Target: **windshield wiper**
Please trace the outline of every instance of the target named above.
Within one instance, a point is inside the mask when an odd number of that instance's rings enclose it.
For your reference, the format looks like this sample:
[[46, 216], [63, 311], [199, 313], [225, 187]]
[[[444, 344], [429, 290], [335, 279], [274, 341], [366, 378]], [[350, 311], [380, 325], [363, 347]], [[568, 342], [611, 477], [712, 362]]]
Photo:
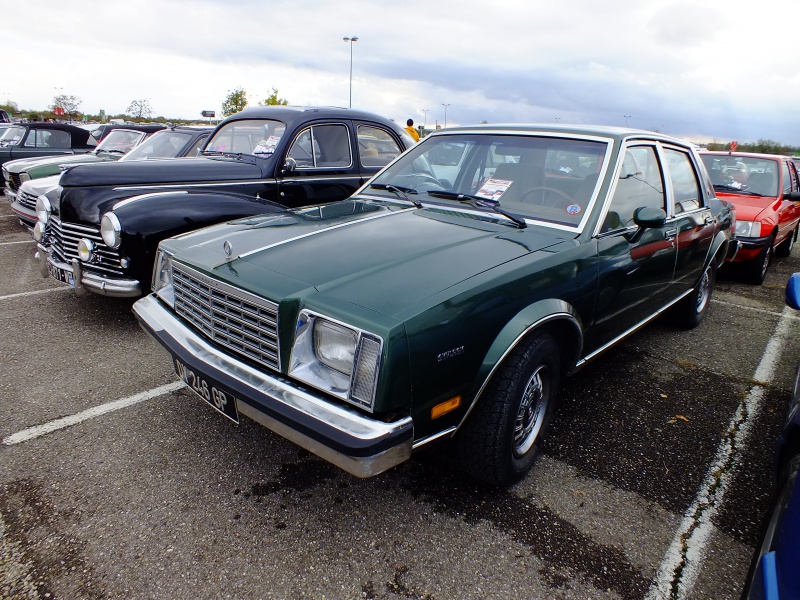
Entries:
[[255, 156], [245, 153], [230, 152], [226, 152], [210, 150], [205, 150], [201, 152], [201, 156], [220, 156], [228, 158], [232, 158], [238, 160], [243, 160], [251, 164], [257, 164]]
[[526, 228], [527, 224], [525, 220], [509, 213], [499, 207], [499, 203], [482, 197], [473, 195], [447, 191], [435, 191], [427, 191], [430, 196], [452, 199], [475, 206], [488, 208], [497, 213], [502, 215], [515, 223], [519, 229]]
[[742, 188], [731, 185], [721, 184], [716, 184], [713, 186], [715, 190], [724, 191], [729, 191], [737, 194], [746, 195], [762, 196], [763, 195]]
[[386, 190], [392, 192], [415, 205], [418, 208], [423, 208], [422, 204], [417, 200], [408, 197], [409, 194], [417, 195], [419, 193], [415, 189], [403, 186], [397, 186], [393, 184], [373, 183], [369, 185], [372, 188]]
[[99, 149], [99, 153], [106, 153], [113, 154], [111, 153], [118, 154], [126, 154], [127, 152], [126, 150], [116, 149], [104, 149]]

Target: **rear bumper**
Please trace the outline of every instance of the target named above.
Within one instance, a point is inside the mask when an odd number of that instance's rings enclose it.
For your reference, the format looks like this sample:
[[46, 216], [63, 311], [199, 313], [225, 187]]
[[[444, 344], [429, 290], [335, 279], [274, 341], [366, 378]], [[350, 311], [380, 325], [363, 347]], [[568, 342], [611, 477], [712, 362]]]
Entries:
[[238, 412], [357, 477], [371, 477], [407, 460], [411, 456], [413, 440], [413, 423], [410, 416], [388, 424], [331, 402], [318, 392], [304, 388], [278, 374], [262, 371], [236, 359], [209, 344], [185, 325], [152, 294], [135, 303], [133, 310], [143, 329], [172, 355], [191, 368], [219, 382], [230, 390], [236, 398]]

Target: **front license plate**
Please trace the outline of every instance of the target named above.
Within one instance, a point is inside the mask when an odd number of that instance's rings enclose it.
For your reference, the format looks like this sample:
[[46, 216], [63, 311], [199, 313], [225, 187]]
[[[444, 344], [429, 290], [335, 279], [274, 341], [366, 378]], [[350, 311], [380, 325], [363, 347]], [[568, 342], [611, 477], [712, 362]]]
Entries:
[[48, 261], [47, 266], [50, 276], [59, 281], [67, 284], [70, 286], [74, 287], [74, 279], [72, 273], [56, 266], [49, 262]]
[[228, 392], [222, 390], [220, 385], [212, 379], [201, 373], [195, 371], [186, 366], [178, 357], [173, 357], [175, 370], [180, 379], [196, 393], [216, 410], [239, 425], [238, 412], [236, 406], [236, 399]]

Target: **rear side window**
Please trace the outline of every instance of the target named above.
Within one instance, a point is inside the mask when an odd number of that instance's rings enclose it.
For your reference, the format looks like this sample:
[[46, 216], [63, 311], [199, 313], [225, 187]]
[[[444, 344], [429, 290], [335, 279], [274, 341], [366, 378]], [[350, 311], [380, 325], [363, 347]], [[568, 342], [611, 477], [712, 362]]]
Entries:
[[783, 190], [784, 194], [788, 194], [792, 192], [792, 178], [790, 173], [788, 164], [786, 161], [782, 161], [783, 179]]
[[357, 132], [361, 166], [366, 167], [376, 167], [385, 166], [400, 154], [403, 151], [393, 137], [386, 131], [377, 127], [365, 125], [359, 125]]
[[296, 161], [298, 168], [349, 168], [352, 164], [352, 154], [348, 129], [344, 124], [329, 124], [309, 126], [297, 136], [287, 155]]
[[71, 142], [70, 133], [58, 130], [52, 130], [36, 129], [29, 132], [24, 144], [25, 147], [50, 148], [70, 148]]
[[688, 154], [684, 152], [672, 149], [665, 149], [665, 153], [669, 171], [675, 202], [675, 208], [676, 214], [700, 208], [702, 204], [701, 190], [696, 171]]

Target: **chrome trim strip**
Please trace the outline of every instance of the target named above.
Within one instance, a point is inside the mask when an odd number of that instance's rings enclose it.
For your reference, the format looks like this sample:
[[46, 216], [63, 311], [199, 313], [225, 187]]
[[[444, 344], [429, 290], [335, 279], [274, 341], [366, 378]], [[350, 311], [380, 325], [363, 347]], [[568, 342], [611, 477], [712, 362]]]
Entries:
[[114, 204], [111, 210], [114, 211], [127, 205], [142, 199], [164, 195], [169, 194], [179, 193], [188, 194], [188, 191], [180, 191], [175, 192], [157, 192], [138, 195], [130, 197], [124, 200], [122, 200]]
[[457, 430], [456, 425], [449, 428], [425, 438], [415, 441], [412, 447], [412, 450], [415, 451], [419, 448], [431, 442], [435, 441], [451, 434]]
[[[229, 182], [206, 181], [206, 182], [193, 183], [157, 184], [144, 186], [140, 185], [136, 186], [120, 186], [112, 188], [115, 191], [150, 190], [148, 189], [167, 189], [206, 188], [212, 187], [215, 188], [269, 183], [274, 184], [288, 183], [292, 182], [303, 183], [322, 181], [349, 179], [361, 180], [362, 176], [358, 175], [343, 176], [331, 175], [332, 176], [306, 177], [279, 179], [270, 179], [244, 180]], [[208, 190], [213, 192], [213, 189]]]
[[100, 295], [120, 298], [141, 296], [142, 292], [140, 283], [136, 280], [127, 278], [106, 278], [89, 271], [85, 271], [77, 259], [72, 259], [72, 263], [65, 263], [51, 256], [49, 250], [38, 242], [36, 255], [40, 264], [40, 272], [44, 278], [49, 277], [47, 266], [48, 262], [58, 268], [72, 273], [75, 283], [74, 290], [77, 295], [81, 295], [88, 290]]
[[[373, 215], [332, 226], [319, 229], [297, 236], [261, 247], [252, 250], [243, 254], [237, 256], [238, 259], [245, 258], [256, 253], [296, 241], [305, 238], [353, 225], [358, 224], [376, 219], [383, 218], [403, 213], [401, 212], [390, 212]], [[229, 259], [219, 264], [224, 264], [231, 261]], [[415, 206], [409, 206], [409, 209], [415, 209]]]
[[[390, 424], [366, 417], [354, 410], [338, 406], [278, 375], [263, 372], [222, 352], [208, 343], [181, 323], [153, 294], [134, 303], [133, 310], [143, 329], [166, 349], [185, 353], [198, 364], [223, 375], [235, 384], [233, 391], [252, 400], [252, 405], [238, 398], [237, 407], [241, 413], [280, 435], [359, 478], [376, 475], [410, 458], [413, 439], [413, 422], [410, 416]], [[340, 446], [355, 449], [373, 446], [385, 448], [372, 455], [363, 456], [344, 452], [333, 447], [334, 437]], [[321, 434], [313, 437], [302, 432], [301, 428]], [[253, 405], [263, 405], [264, 411]], [[274, 415], [283, 415], [280, 421]]]
[[637, 324], [627, 330], [606, 344], [586, 356], [577, 362], [573, 369], [573, 373], [585, 364], [629, 335], [636, 331], [662, 314], [694, 291], [694, 287], [690, 289], [671, 302]]

